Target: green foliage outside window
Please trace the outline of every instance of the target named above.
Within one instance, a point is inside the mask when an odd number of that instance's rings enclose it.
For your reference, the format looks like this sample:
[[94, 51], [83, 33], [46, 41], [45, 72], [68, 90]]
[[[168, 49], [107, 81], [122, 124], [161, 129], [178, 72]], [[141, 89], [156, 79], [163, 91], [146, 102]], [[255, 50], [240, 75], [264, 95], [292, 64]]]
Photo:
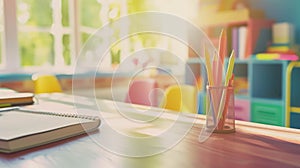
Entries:
[[[3, 1], [0, 1], [0, 29], [4, 30], [3, 29], [3, 18], [4, 20], [3, 15]], [[2, 62], [2, 58], [3, 46], [2, 48], [3, 44], [3, 32], [0, 31], [0, 65]]]
[[[47, 64], [53, 65], [54, 63], [53, 37], [50, 33], [29, 32], [19, 32], [18, 36], [19, 42], [20, 51], [21, 59], [21, 66], [39, 66]], [[52, 15], [51, 0], [18, 0], [18, 19], [20, 27], [23, 25], [35, 27], [51, 27], [53, 22]]]
[[44, 65], [53, 65], [54, 63], [54, 57], [53, 40], [53, 36], [48, 33], [39, 33], [31, 32], [29, 33], [19, 33], [19, 41], [21, 45], [20, 48], [20, 52], [22, 53], [21, 60], [21, 65], [24, 66], [30, 66], [35, 65], [39, 66]]
[[80, 11], [80, 23], [83, 27], [84, 26], [95, 28], [99, 28], [102, 24], [101, 20], [99, 16], [100, 16], [101, 4], [96, 1], [98, 0], [81, 0], [79, 1]]
[[[20, 32], [18, 34], [22, 66], [32, 66], [53, 65], [55, 61], [54, 50], [54, 35], [49, 32]], [[79, 23], [81, 27], [80, 29], [81, 33], [81, 44], [84, 44], [89, 37], [91, 32], [87, 32], [83, 31], [83, 27], [92, 29], [97, 29], [103, 26], [103, 16], [107, 16], [106, 21], [113, 21], [121, 16], [121, 1], [117, 0], [114, 2], [110, 2], [108, 13], [104, 13], [102, 1], [94, 0], [78, 0], [80, 18]], [[17, 0], [17, 12], [19, 27], [26, 26], [50, 29], [53, 24], [53, 17], [52, 0]], [[139, 43], [146, 47], [153, 47], [159, 39], [159, 37], [151, 34], [141, 34], [130, 37], [130, 42], [131, 50], [134, 50], [135, 43]], [[154, 9], [154, 7], [151, 3], [151, 0], [127, 0], [127, 13], [130, 14], [137, 12], [147, 11], [147, 9]], [[61, 40], [62, 44], [62, 54], [66, 65], [71, 65], [71, 50], [70, 46], [71, 42], [71, 38], [70, 34], [64, 34]], [[62, 0], [60, 1], [62, 7], [61, 11], [62, 17], [61, 24], [67, 28], [70, 26], [69, 0]], [[120, 32], [120, 28], [113, 28], [114, 36], [117, 40]], [[134, 24], [129, 29], [135, 29]]]
[[[143, 47], [155, 47], [160, 39], [160, 36], [156, 35], [158, 34], [148, 33], [142, 33], [144, 34], [140, 34], [130, 37], [131, 45], [132, 46], [131, 50], [135, 50], [134, 49], [133, 47], [135, 43], [141, 43]], [[133, 14], [139, 12], [143, 12], [151, 10], [155, 10], [156, 8], [152, 0], [129, 0], [127, 1], [128, 9], [128, 14]], [[135, 31], [133, 30], [137, 28], [133, 25], [134, 26], [130, 26], [130, 28], [134, 33]], [[145, 20], [136, 20], [132, 22], [142, 22]]]
[[69, 9], [68, 5], [68, 3], [69, 5], [68, 0], [61, 0], [62, 4], [62, 17], [63, 15], [62, 19], [62, 23], [64, 27], [66, 27], [70, 26], [69, 21], [69, 12], [68, 7]]
[[0, 40], [1, 38], [0, 43], [0, 65], [2, 62], [2, 53], [3, 49], [2, 45], [3, 47], [2, 38], [2, 31], [0, 34]]
[[[18, 5], [18, 11], [19, 21], [22, 24], [30, 26], [47, 27], [53, 26], [52, 25], [53, 21], [52, 16], [52, 11], [51, 4], [52, 0], [19, 0], [17, 1]], [[21, 22], [20, 20], [21, 18]]]
[[70, 45], [70, 35], [64, 35], [63, 38], [63, 57], [66, 65], [71, 65], [71, 59], [70, 54], [71, 56]]

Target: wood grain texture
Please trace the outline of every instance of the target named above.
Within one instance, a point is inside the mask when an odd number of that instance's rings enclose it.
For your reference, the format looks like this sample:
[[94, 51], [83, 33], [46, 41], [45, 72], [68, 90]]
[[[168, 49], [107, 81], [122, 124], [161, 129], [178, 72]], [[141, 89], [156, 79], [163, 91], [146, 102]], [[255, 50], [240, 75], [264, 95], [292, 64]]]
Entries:
[[[106, 168], [113, 167], [128, 167], [132, 168], [139, 167], [151, 168], [170, 167], [189, 167], [193, 168], [210, 167], [241, 167], [245, 168], [252, 167], [270, 167], [274, 168], [291, 167], [300, 167], [300, 130], [238, 121], [236, 123], [236, 133], [228, 134], [213, 134], [208, 140], [203, 143], [198, 142], [198, 137], [203, 126], [204, 116], [197, 115], [195, 123], [184, 138], [173, 147], [159, 154], [147, 157], [128, 157], [115, 154], [100, 146], [95, 142], [95, 138], [100, 138], [109, 140], [113, 144], [125, 150], [138, 150], [141, 148], [129, 140], [126, 142], [121, 139], [111, 139], [105, 129], [105, 125], [100, 127], [100, 130], [88, 135], [84, 135], [57, 142], [12, 154], [0, 154], [0, 167], [44, 167], [48, 168], [57, 167], [62, 167], [66, 168], [71, 167], [102, 167]], [[99, 100], [100, 105], [107, 115], [107, 117], [103, 118], [124, 132], [128, 133], [139, 128], [140, 132], [143, 128], [134, 125], [122, 126], [118, 127], [120, 120], [114, 115], [108, 115], [110, 111], [114, 111], [113, 102], [105, 100]], [[48, 105], [46, 102], [60, 103], [68, 104], [66, 99], [44, 98], [43, 96], [38, 103]], [[153, 142], [149, 145], [156, 147], [164, 147], [160, 142]], [[120, 103], [120, 107], [129, 109], [134, 107], [131, 105]], [[162, 119], [171, 121], [176, 119], [176, 115], [169, 115], [168, 119]], [[174, 136], [181, 131], [173, 131]], [[146, 113], [136, 114], [139, 115], [149, 115]]]

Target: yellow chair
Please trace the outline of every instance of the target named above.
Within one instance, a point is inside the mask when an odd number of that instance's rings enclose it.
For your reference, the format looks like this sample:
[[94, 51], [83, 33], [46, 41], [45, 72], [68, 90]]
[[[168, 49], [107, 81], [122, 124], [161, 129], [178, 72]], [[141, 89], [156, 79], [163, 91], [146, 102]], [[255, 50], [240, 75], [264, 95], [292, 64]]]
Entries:
[[160, 106], [161, 107], [167, 109], [176, 111], [180, 112], [197, 113], [197, 90], [195, 86], [187, 85], [173, 85], [171, 86], [170, 86], [166, 89], [164, 97]]
[[41, 93], [47, 93], [62, 92], [62, 89], [60, 84], [56, 76], [48, 74], [34, 74], [32, 77], [33, 82], [34, 80], [34, 91], [36, 94]]

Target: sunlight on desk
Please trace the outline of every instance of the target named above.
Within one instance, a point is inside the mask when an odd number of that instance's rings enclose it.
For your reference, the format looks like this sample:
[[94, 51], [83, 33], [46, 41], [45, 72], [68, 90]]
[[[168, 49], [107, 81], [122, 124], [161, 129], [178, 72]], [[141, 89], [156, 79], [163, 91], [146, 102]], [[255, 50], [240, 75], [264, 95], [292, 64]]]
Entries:
[[[205, 117], [201, 115], [195, 115], [165, 111], [161, 112], [159, 108], [152, 108], [147, 111], [140, 111], [134, 109], [141, 107], [142, 110], [148, 109], [148, 107], [137, 106], [124, 103], [98, 99], [96, 108], [100, 108], [96, 111], [94, 106], [81, 106], [82, 112], [89, 114], [96, 114], [100, 116], [102, 121], [99, 131], [88, 134], [88, 136], [82, 136], [35, 148], [21, 152], [9, 155], [0, 154], [0, 167], [18, 167], [22, 166], [37, 167], [41, 165], [44, 167], [117, 167], [222, 167], [226, 164], [226, 167], [295, 167], [299, 166], [298, 162], [300, 159], [300, 130], [239, 121], [236, 122], [236, 133], [230, 134], [212, 134], [208, 140], [203, 143], [198, 142], [198, 137], [205, 122]], [[50, 107], [47, 105], [66, 108], [75, 108], [70, 102], [74, 98], [67, 94], [65, 99], [58, 99], [59, 95], [39, 96], [39, 106], [44, 105]], [[129, 120], [119, 113], [120, 111], [130, 117], [144, 121], [150, 118], [158, 117], [158, 119], [148, 122], [140, 122]]]

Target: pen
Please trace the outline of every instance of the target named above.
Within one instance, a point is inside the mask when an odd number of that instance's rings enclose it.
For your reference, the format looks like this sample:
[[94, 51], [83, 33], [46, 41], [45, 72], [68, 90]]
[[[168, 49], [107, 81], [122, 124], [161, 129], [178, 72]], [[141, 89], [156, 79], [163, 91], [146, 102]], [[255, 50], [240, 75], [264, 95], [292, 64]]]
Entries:
[[[232, 51], [231, 56], [230, 56], [227, 70], [225, 79], [225, 83], [224, 86], [227, 87], [229, 83], [230, 79], [231, 78], [234, 66], [234, 59], [235, 61], [234, 51]], [[218, 119], [220, 119], [222, 115], [222, 112], [224, 108], [225, 102], [225, 100], [227, 89], [225, 89], [222, 94], [221, 100], [220, 101], [220, 105], [218, 111]]]
[[217, 64], [214, 68], [216, 72], [216, 77], [215, 75], [216, 80], [214, 81], [216, 86], [221, 86], [223, 73], [224, 61], [225, 57], [227, 54], [227, 37], [226, 30], [225, 32], [223, 28], [222, 30], [219, 39], [219, 48], [218, 55]]
[[[205, 59], [207, 72], [207, 76], [209, 83], [208, 87], [213, 87], [214, 85], [214, 80], [213, 76], [214, 77], [212, 73], [212, 68], [210, 58], [209, 52], [205, 49]], [[218, 108], [216, 107], [218, 107], [215, 101], [216, 95], [215, 95], [216, 93], [211, 90], [210, 97], [210, 102], [209, 102], [212, 106], [212, 115], [214, 123], [214, 126], [216, 126], [216, 118], [217, 114], [216, 113]]]
[[225, 65], [224, 64], [225, 55], [227, 54], [227, 37], [226, 30], [225, 32], [223, 28], [220, 35], [219, 48], [219, 55], [221, 63], [221, 65]]
[[235, 57], [234, 54], [235, 54], [234, 51], [235, 50], [233, 50], [229, 59], [229, 62], [227, 70], [225, 80], [225, 84], [223, 85], [228, 86], [230, 79], [231, 78], [234, 66]]
[[[224, 108], [222, 114], [222, 116], [218, 124], [218, 128], [222, 130], [224, 126], [226, 118], [226, 117], [228, 110], [228, 105], [230, 100], [230, 96], [233, 96], [233, 94], [227, 92], [226, 95]], [[231, 87], [233, 86], [234, 75], [233, 73], [230, 79], [229, 84], [228, 86]]]
[[213, 64], [212, 62], [213, 67], [212, 68], [212, 73], [214, 74], [212, 74], [214, 78], [214, 85], [216, 86], [220, 86], [222, 82], [222, 69], [223, 67], [220, 60], [217, 57], [217, 55], [214, 55], [213, 60]]
[[206, 48], [205, 49], [205, 59], [207, 72], [207, 76], [209, 83], [210, 86], [213, 86], [214, 84], [212, 72], [211, 62], [210, 61], [210, 57], [208, 52]]

